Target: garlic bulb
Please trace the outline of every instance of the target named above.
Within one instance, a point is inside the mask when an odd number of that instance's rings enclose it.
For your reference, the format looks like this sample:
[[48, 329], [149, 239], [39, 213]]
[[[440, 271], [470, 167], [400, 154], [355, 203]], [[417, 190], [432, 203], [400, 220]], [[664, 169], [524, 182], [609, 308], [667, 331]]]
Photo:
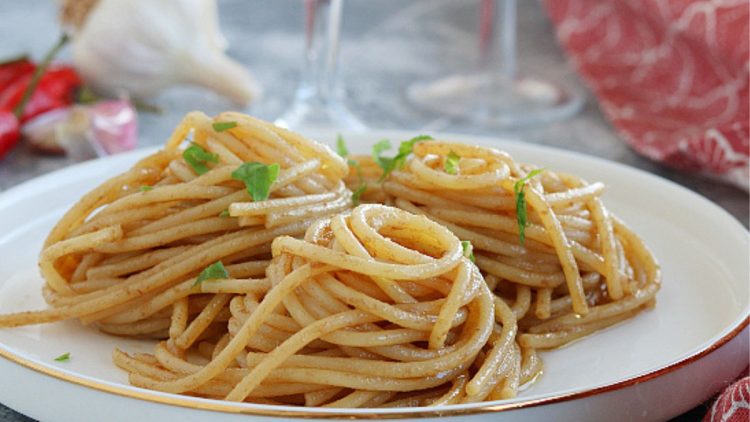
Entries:
[[95, 91], [108, 95], [119, 95], [125, 92], [136, 98], [147, 98], [172, 85], [184, 83], [202, 86], [228, 98], [242, 106], [260, 94], [259, 86], [251, 74], [241, 65], [225, 55], [226, 41], [219, 31], [216, 0], [97, 0], [86, 14], [85, 19], [73, 35], [72, 52], [75, 65], [86, 81]]

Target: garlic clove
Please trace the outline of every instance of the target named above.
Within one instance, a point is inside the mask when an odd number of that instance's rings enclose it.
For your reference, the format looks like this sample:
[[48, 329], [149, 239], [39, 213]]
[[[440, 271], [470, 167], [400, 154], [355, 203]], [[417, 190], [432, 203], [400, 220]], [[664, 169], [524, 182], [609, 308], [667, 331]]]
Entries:
[[95, 143], [100, 146], [106, 154], [114, 154], [134, 149], [136, 147], [138, 134], [137, 123], [137, 117], [135, 109], [128, 101], [122, 100], [115, 100], [113, 101], [102, 101], [90, 106], [88, 111], [90, 124], [89, 131], [91, 142]]
[[45, 155], [65, 155], [65, 149], [58, 143], [57, 128], [58, 127], [71, 119], [74, 107], [65, 107], [52, 110], [38, 115], [26, 122], [21, 129], [21, 133], [24, 139], [35, 152]]
[[87, 106], [75, 106], [71, 108], [71, 113], [69, 117], [66, 121], [61, 122], [55, 126], [55, 138], [60, 147], [64, 149], [66, 155], [74, 161], [82, 161], [92, 159], [102, 155], [100, 147], [98, 150], [90, 140], [89, 132], [90, 124], [90, 118]]
[[111, 101], [101, 101], [92, 105], [77, 105], [53, 110], [39, 115], [25, 124], [22, 130], [23, 137], [36, 152], [48, 155], [67, 155], [77, 161], [118, 153], [134, 149], [137, 142], [137, 114], [130, 102], [123, 100], [113, 100]]
[[215, 0], [100, 0], [89, 13], [84, 23], [74, 35], [72, 49], [74, 63], [86, 81], [95, 91], [111, 96], [118, 96], [126, 93], [134, 98], [145, 99], [175, 84], [188, 83], [202, 86], [229, 98], [237, 104], [244, 105], [260, 94], [259, 84], [242, 65], [226, 56], [222, 50], [227, 44], [219, 32]]
[[206, 17], [202, 22], [207, 26], [207, 30], [215, 47], [224, 53], [228, 48], [228, 41], [220, 30], [218, 22], [218, 9], [216, 1], [200, 1], [203, 8], [201, 15]]
[[220, 53], [212, 52], [213, 57], [208, 60], [204, 57], [198, 60], [193, 60], [191, 64], [183, 68], [185, 72], [179, 76], [184, 81], [210, 89], [238, 104], [243, 105], [250, 99], [259, 97], [262, 93], [260, 86], [253, 76], [235, 61]]

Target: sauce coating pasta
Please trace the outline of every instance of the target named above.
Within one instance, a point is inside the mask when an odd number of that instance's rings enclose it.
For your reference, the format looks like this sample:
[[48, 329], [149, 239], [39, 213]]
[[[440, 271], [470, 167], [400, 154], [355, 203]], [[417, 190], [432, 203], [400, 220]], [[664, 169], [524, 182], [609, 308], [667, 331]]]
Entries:
[[[39, 259], [48, 309], [0, 316], [0, 328], [75, 318], [113, 335], [158, 339], [153, 354], [113, 351], [113, 362], [128, 373], [132, 385], [155, 390], [235, 401], [302, 406], [353, 407], [435, 406], [511, 398], [537, 377], [544, 367], [537, 350], [557, 347], [631, 317], [654, 304], [661, 280], [658, 264], [638, 236], [605, 208], [600, 197], [605, 186], [551, 170], [539, 171], [496, 149], [437, 140], [414, 141], [410, 155], [385, 175], [372, 157], [358, 156], [353, 168], [326, 146], [252, 117], [228, 112], [211, 118], [200, 113], [189, 113], [162, 150], [141, 160], [132, 169], [107, 181], [83, 197], [61, 219], [48, 236]], [[359, 199], [366, 204], [354, 206], [352, 192], [367, 186]]]

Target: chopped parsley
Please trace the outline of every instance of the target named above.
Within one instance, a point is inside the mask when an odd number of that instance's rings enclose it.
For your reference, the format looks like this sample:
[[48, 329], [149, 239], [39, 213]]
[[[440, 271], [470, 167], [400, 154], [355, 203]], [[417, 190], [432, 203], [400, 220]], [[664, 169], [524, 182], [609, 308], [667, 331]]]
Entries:
[[65, 352], [67, 353], [62, 354], [55, 358], [54, 357], [54, 361], [61, 362], [65, 362], [70, 360], [70, 354], [69, 352]]
[[144, 186], [140, 186], [139, 190], [142, 192], [144, 192], [148, 191], [153, 190], [153, 186], [143, 185]]
[[404, 166], [407, 156], [412, 153], [414, 145], [419, 142], [424, 141], [428, 141], [434, 139], [430, 136], [426, 135], [419, 135], [408, 140], [402, 142], [399, 147], [398, 154], [394, 159], [394, 160], [399, 167], [400, 168]]
[[237, 122], [233, 121], [229, 121], [225, 122], [216, 122], [212, 124], [213, 129], [217, 132], [222, 132], [236, 127], [237, 126]]
[[359, 179], [359, 184], [352, 194], [352, 202], [355, 206], [359, 205], [360, 201], [360, 196], [367, 191], [367, 183], [362, 175], [362, 169], [359, 168], [359, 163], [353, 160], [349, 160], [350, 164], [353, 162], [357, 166], [351, 166], [357, 169], [357, 176]]
[[467, 258], [473, 263], [475, 263], [475, 257], [473, 251], [473, 246], [470, 241], [466, 240], [462, 241], [461, 242], [461, 243], [463, 251], [463, 255]]
[[222, 218], [226, 218], [230, 217], [229, 211], [225, 209], [219, 213], [219, 217]]
[[338, 155], [339, 155], [343, 158], [347, 158], [348, 154], [349, 156], [349, 151], [343, 138], [341, 134], [337, 134], [336, 146]]
[[236, 180], [242, 181], [245, 185], [248, 192], [254, 201], [263, 201], [268, 199], [270, 192], [270, 187], [277, 178], [280, 171], [280, 166], [276, 163], [268, 165], [257, 162], [246, 162], [232, 172], [232, 178]]
[[520, 244], [524, 246], [525, 240], [525, 230], [528, 224], [527, 211], [527, 207], [524, 190], [526, 182], [533, 177], [542, 173], [545, 169], [534, 169], [527, 174], [526, 176], [514, 183], [514, 190], [516, 206], [516, 212], [517, 222], [519, 229], [519, 236]]
[[393, 158], [386, 157], [382, 155], [383, 152], [391, 148], [390, 142], [386, 139], [380, 141], [373, 146], [372, 154], [375, 161], [384, 171], [379, 180], [381, 183], [393, 170], [403, 168], [406, 162], [407, 157], [412, 153], [415, 144], [422, 141], [432, 140], [433, 138], [427, 135], [419, 135], [409, 140], [404, 141], [399, 145], [398, 152]]
[[444, 169], [446, 173], [454, 175], [458, 173], [460, 156], [452, 150], [448, 154], [445, 161], [444, 165]]
[[229, 278], [229, 274], [224, 266], [221, 261], [218, 261], [206, 267], [198, 276], [193, 286], [197, 286], [206, 280], [219, 279], [225, 279]]
[[[351, 197], [354, 206], [359, 205], [361, 196], [367, 189], [367, 185], [362, 174], [361, 167], [357, 160], [349, 159], [347, 161], [348, 165], [355, 169], [359, 183], [358, 187], [353, 191]], [[336, 144], [338, 154], [343, 158], [347, 158], [349, 154], [349, 151], [341, 134], [338, 134]], [[387, 148], [390, 148], [390, 143]]]
[[[392, 164], [393, 159], [382, 155], [383, 152], [391, 148], [391, 142], [387, 139], [382, 139], [372, 146], [372, 157], [376, 164], [384, 170], [390, 167]], [[381, 179], [382, 179], [386, 176], [382, 176]]]
[[220, 157], [216, 154], [210, 153], [197, 144], [194, 143], [184, 151], [183, 156], [184, 159], [199, 176], [206, 173], [210, 170], [207, 165], [209, 162], [214, 163], [218, 163]]

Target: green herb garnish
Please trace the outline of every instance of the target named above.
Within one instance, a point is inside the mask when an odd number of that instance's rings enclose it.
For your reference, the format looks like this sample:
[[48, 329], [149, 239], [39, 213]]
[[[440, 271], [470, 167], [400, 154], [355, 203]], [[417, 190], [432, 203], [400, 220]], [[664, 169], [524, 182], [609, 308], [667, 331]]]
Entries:
[[463, 251], [463, 255], [467, 258], [473, 263], [475, 263], [475, 257], [473, 251], [473, 246], [470, 241], [466, 240], [462, 241], [461, 242], [461, 243]]
[[390, 141], [386, 139], [382, 139], [372, 146], [372, 157], [378, 166], [385, 170], [391, 166], [393, 159], [382, 155], [383, 152], [390, 149], [391, 145]]
[[359, 205], [361, 201], [361, 196], [367, 189], [367, 184], [363, 182], [362, 182], [352, 194], [351, 196], [354, 207], [355, 206]]
[[220, 157], [216, 154], [210, 153], [197, 144], [194, 143], [183, 152], [183, 158], [199, 176], [206, 173], [210, 170], [207, 165], [207, 163], [218, 163]]
[[68, 352], [65, 353], [55, 358], [54, 357], [54, 361], [61, 362], [65, 362], [69, 360], [70, 360], [70, 353]]
[[458, 173], [460, 156], [451, 150], [447, 156], [445, 161], [444, 168], [446, 173], [454, 175]]
[[206, 280], [217, 279], [225, 279], [229, 278], [229, 274], [224, 266], [221, 261], [217, 261], [204, 269], [198, 276], [193, 286], [197, 286]]
[[237, 126], [237, 122], [233, 121], [229, 121], [225, 122], [214, 122], [212, 125], [213, 129], [217, 132], [222, 132], [236, 127]]
[[382, 156], [382, 152], [390, 148], [391, 146], [389, 140], [381, 140], [373, 146], [373, 158], [379, 166], [383, 169], [383, 173], [378, 181], [382, 182], [393, 170], [403, 168], [406, 162], [407, 157], [412, 153], [414, 145], [421, 141], [432, 140], [433, 138], [427, 135], [419, 135], [409, 140], [404, 141], [399, 145], [398, 152], [396, 156], [392, 158]]
[[351, 197], [354, 206], [359, 205], [361, 196], [367, 189], [367, 184], [362, 174], [361, 168], [358, 162], [352, 159], [348, 160], [349, 165], [355, 168], [359, 183], [358, 187], [354, 190]]
[[344, 158], [345, 158], [349, 155], [349, 151], [343, 138], [341, 134], [337, 134], [336, 146], [338, 155], [339, 155]]
[[[359, 181], [359, 185], [352, 193], [351, 198], [354, 205], [359, 205], [361, 196], [367, 189], [367, 185], [362, 174], [361, 167], [357, 160], [349, 159], [347, 161], [349, 166], [355, 169]], [[337, 152], [341, 157], [346, 158], [350, 154], [342, 135], [338, 133], [336, 142]], [[386, 149], [391, 147], [389, 144]]]
[[525, 230], [528, 224], [527, 215], [527, 208], [524, 189], [527, 181], [533, 177], [543, 172], [545, 169], [534, 169], [527, 174], [526, 176], [514, 183], [514, 190], [516, 206], [516, 212], [517, 222], [519, 229], [519, 234], [520, 244], [524, 246], [525, 240]]
[[232, 173], [232, 178], [244, 182], [247, 190], [254, 201], [263, 201], [268, 199], [270, 192], [270, 187], [277, 178], [280, 171], [280, 166], [276, 163], [268, 165], [257, 162], [248, 162], [243, 164]]
[[153, 186], [144, 185], [139, 187], [140, 192], [144, 192], [148, 191], [153, 190]]
[[433, 138], [427, 135], [419, 135], [408, 140], [402, 142], [399, 147], [398, 154], [394, 159], [400, 167], [404, 166], [407, 156], [412, 153], [414, 145], [419, 142], [424, 141], [432, 140]]
[[226, 218], [230, 217], [229, 211], [227, 210], [223, 210], [219, 215], [220, 218]]

